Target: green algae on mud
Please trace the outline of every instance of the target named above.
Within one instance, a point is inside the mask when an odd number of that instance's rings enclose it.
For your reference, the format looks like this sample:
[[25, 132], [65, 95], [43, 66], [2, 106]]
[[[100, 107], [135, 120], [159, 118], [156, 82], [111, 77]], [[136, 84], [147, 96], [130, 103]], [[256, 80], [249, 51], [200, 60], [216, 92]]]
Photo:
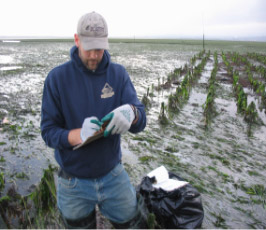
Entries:
[[54, 173], [57, 169], [49, 165], [48, 169], [44, 170], [43, 176], [38, 186], [35, 188], [33, 192], [26, 196], [22, 196], [18, 194], [16, 188], [13, 186], [9, 188], [6, 196], [0, 198], [0, 213], [3, 218], [8, 228], [16, 228], [20, 227], [25, 228], [61, 228], [64, 226], [59, 213], [56, 206], [56, 193], [54, 177]]

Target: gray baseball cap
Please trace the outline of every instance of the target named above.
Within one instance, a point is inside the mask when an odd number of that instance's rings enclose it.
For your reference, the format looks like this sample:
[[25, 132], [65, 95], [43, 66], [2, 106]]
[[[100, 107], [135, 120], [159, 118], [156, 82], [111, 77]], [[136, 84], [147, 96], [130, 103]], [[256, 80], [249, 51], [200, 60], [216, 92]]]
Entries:
[[104, 18], [99, 14], [95, 12], [91, 12], [84, 15], [80, 18], [78, 24], [77, 29], [77, 33], [79, 37], [83, 47], [85, 50], [102, 49], [109, 49], [108, 38], [108, 29], [107, 24]]

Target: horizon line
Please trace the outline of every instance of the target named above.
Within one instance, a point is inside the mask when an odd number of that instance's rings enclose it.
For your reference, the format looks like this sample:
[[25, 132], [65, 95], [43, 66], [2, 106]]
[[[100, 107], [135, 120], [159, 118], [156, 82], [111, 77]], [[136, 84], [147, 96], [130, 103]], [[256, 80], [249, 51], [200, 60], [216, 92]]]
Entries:
[[[180, 37], [174, 36], [138, 36], [140, 37], [132, 36], [115, 36], [113, 37], [108, 37], [108, 39], [113, 40], [119, 39], [132, 40], [184, 40], [202, 40], [202, 36], [178, 36]], [[57, 40], [55, 39], [73, 40], [74, 42], [74, 37], [68, 36], [1, 36], [0, 34], [0, 40], [30, 40]], [[244, 37], [246, 36], [238, 37], [223, 37], [211, 36], [207, 37], [205, 36], [204, 40], [206, 41], [210, 40], [225, 41], [243, 41], [266, 42], [266, 36], [254, 36]]]

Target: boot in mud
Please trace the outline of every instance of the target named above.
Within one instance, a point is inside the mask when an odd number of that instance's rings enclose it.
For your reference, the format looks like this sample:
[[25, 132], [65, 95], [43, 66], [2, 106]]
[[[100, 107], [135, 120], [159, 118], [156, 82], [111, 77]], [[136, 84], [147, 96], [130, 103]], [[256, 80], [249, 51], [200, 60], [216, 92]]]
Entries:
[[146, 207], [143, 199], [141, 195], [137, 197], [138, 201], [138, 208], [137, 213], [135, 217], [129, 221], [124, 223], [117, 223], [111, 222], [115, 229], [148, 229], [147, 218], [148, 213], [149, 213]]
[[61, 215], [63, 219], [66, 229], [96, 229], [96, 212], [95, 210], [88, 216], [84, 218], [73, 220], [67, 219], [65, 218]]

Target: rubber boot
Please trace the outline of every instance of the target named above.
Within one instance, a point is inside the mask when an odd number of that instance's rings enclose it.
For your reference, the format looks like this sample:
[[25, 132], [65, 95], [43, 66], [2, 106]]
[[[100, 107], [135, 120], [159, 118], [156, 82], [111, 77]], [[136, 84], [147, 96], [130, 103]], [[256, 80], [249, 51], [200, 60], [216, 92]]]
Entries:
[[148, 228], [147, 221], [147, 216], [149, 212], [148, 211], [146, 207], [143, 199], [142, 196], [137, 196], [138, 203], [137, 212], [136, 216], [134, 218], [127, 222], [123, 223], [117, 223], [111, 222], [115, 229], [146, 229]]
[[73, 220], [67, 219], [62, 216], [66, 229], [96, 229], [96, 211], [94, 210], [93, 212], [89, 214], [90, 215], [84, 218]]

